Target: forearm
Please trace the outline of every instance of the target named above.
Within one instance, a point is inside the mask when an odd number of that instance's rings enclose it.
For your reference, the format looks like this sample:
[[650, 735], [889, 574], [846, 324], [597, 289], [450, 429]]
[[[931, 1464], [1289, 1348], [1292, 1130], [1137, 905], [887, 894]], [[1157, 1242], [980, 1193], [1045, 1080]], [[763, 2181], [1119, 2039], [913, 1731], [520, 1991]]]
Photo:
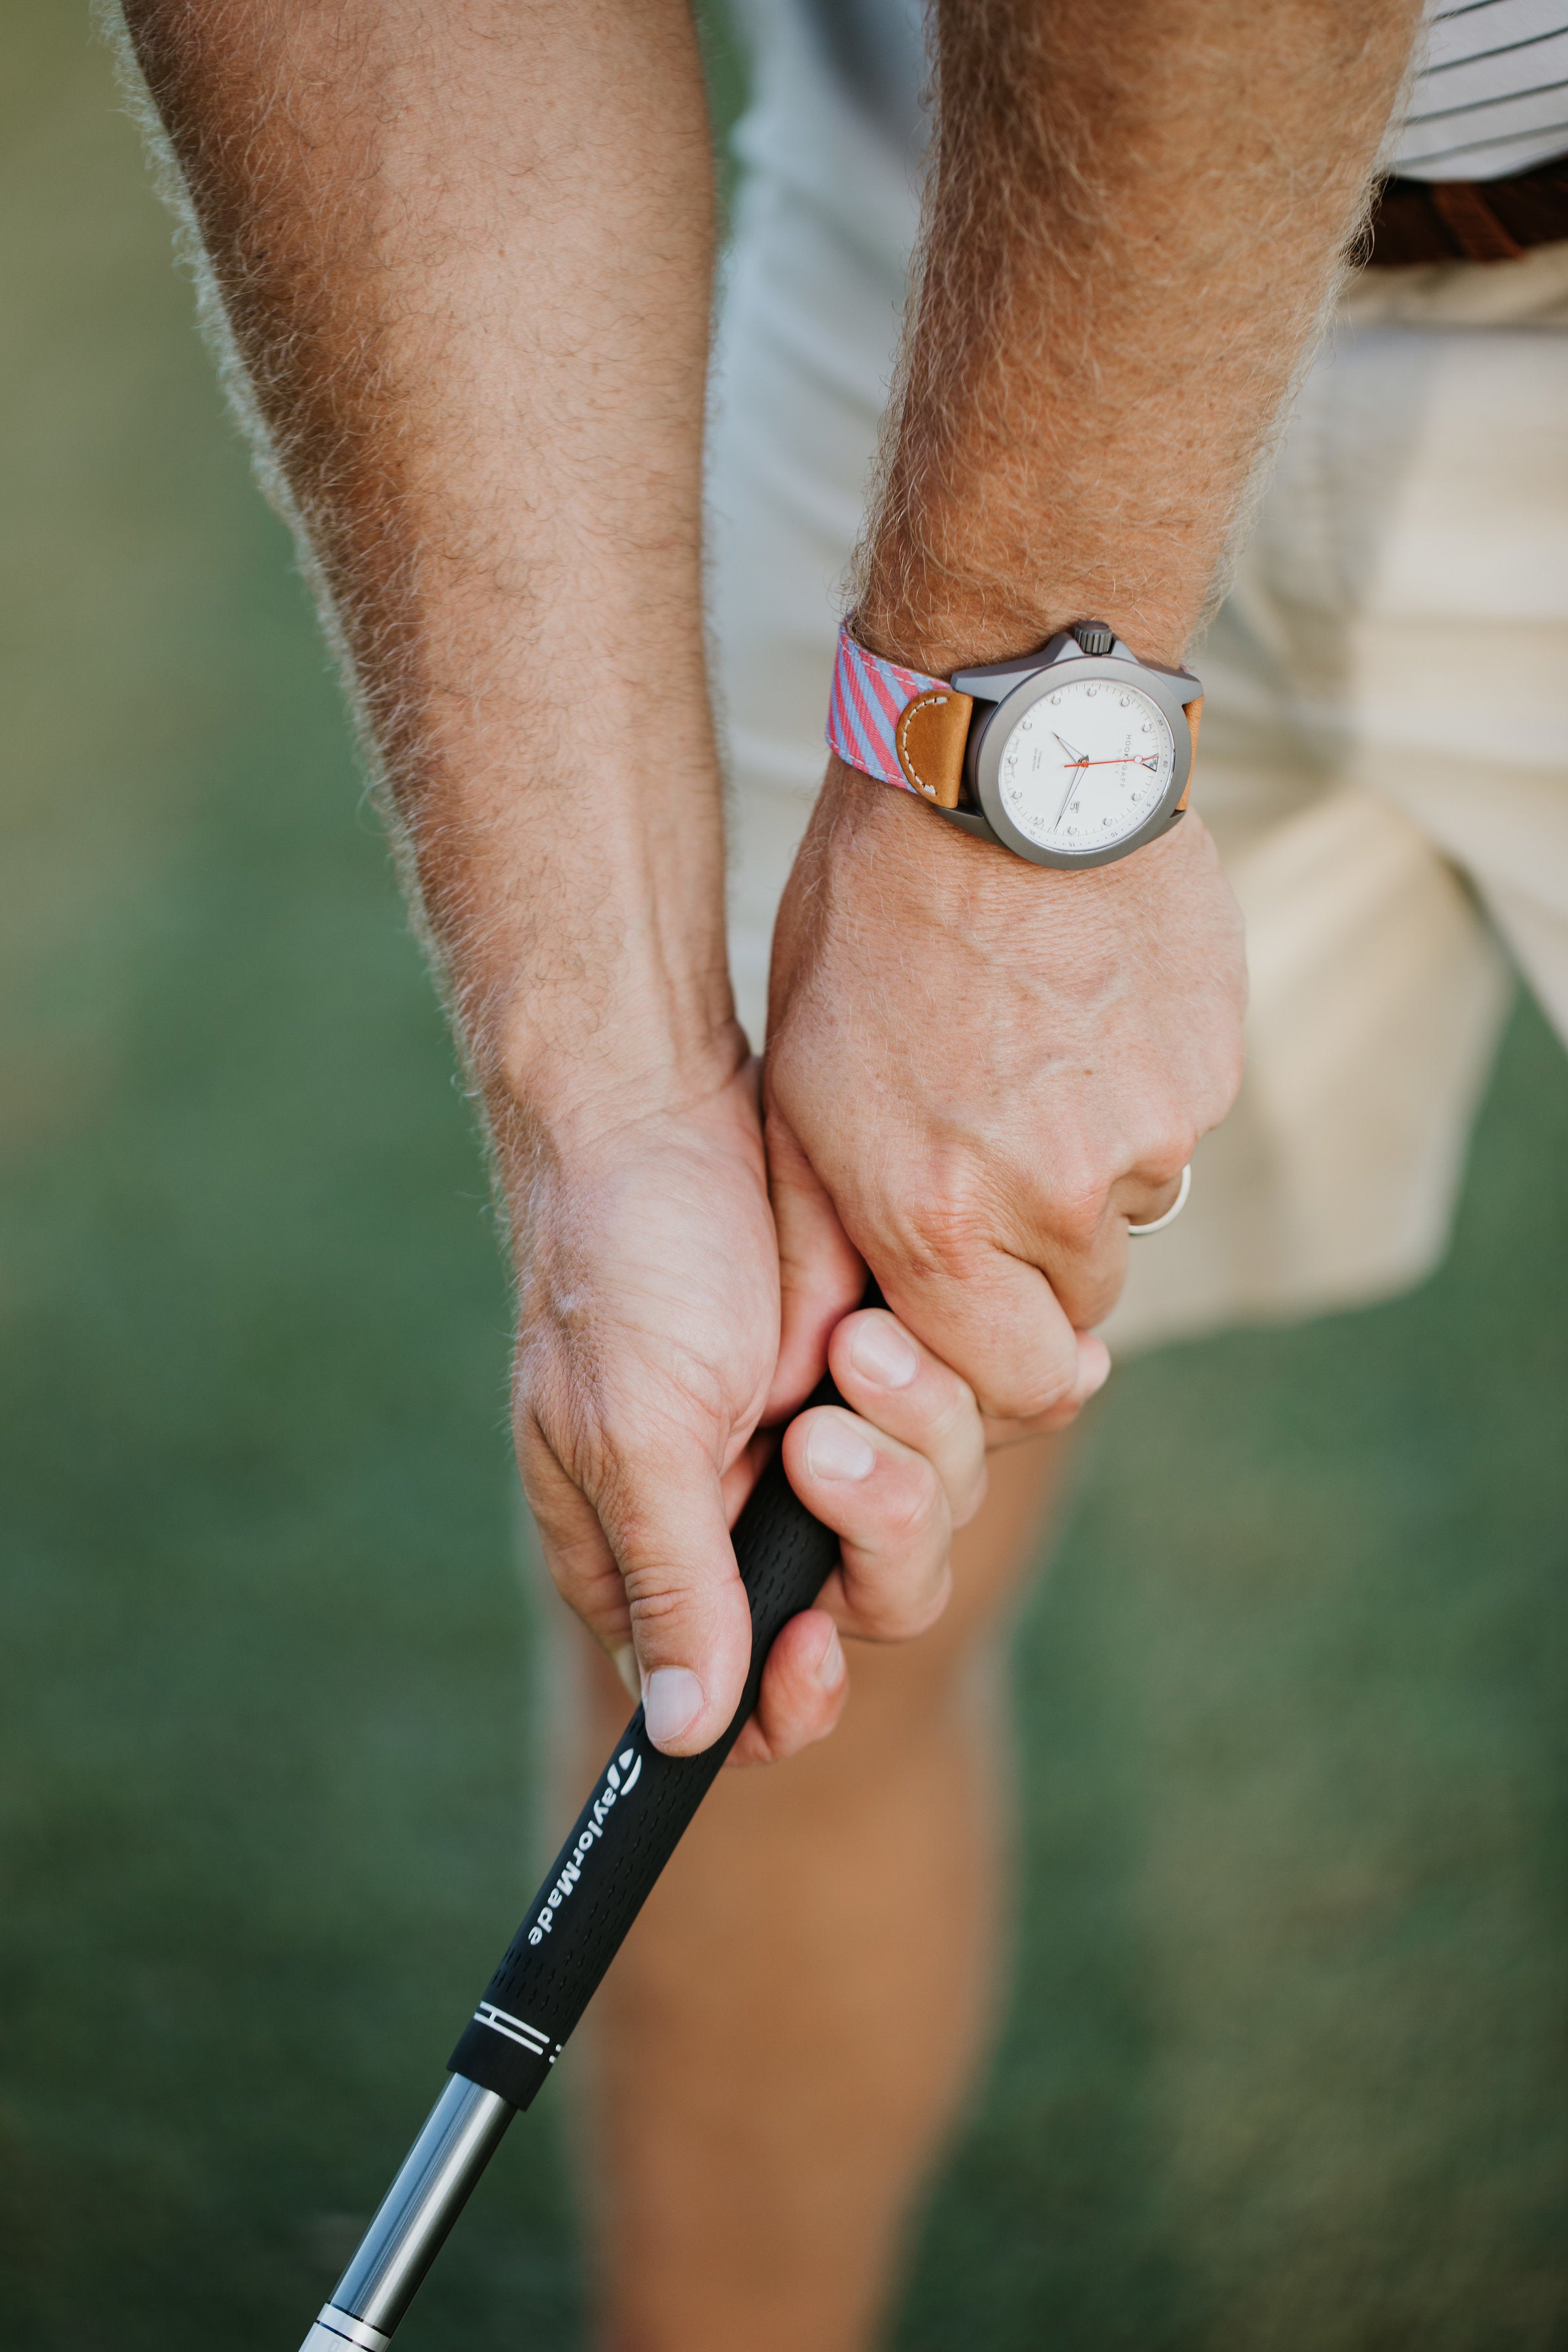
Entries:
[[683, 0], [352, 1], [326, 10], [300, 0], [128, 0], [137, 54], [174, 146], [253, 400], [337, 622], [426, 919], [497, 1124], [598, 1119], [718, 1083], [738, 1055], [723, 966], [721, 803], [707, 708], [700, 614], [700, 447], [713, 226], [710, 152], [699, 57]]
[[1064, 0], [937, 0], [939, 116], [919, 283], [880, 501], [861, 562], [860, 630], [870, 646], [934, 671], [1035, 647], [1065, 621], [1091, 614], [1110, 621], [1142, 657], [1178, 662], [1204, 613], [1252, 468], [1317, 326], [1358, 215], [1416, 30], [1418, 0], [1379, 0], [1352, 10], [1333, 0], [1134, 0], [1110, 10]]
[[[1418, 0], [1140, 0], [1096, 10], [1073, 0], [938, 0], [938, 122], [921, 259], [875, 510], [858, 564], [858, 631], [869, 648], [933, 674], [1037, 649], [1073, 620], [1102, 619], [1146, 662], [1179, 663], [1211, 600], [1250, 479], [1323, 319], [1415, 40]], [[1104, 866], [1054, 872], [939, 823], [917, 796], [887, 790], [835, 761], [784, 898], [773, 950], [767, 1074], [770, 1160], [784, 1278], [784, 1361], [802, 1391], [858, 1277], [845, 1235], [919, 1338], [963, 1374], [994, 1418], [1033, 1423], [1075, 1408], [1089, 1378], [1082, 1336], [1113, 1307], [1126, 1273], [1129, 1230], [1170, 1208], [1198, 1139], [1226, 1116], [1240, 1082], [1245, 976], [1239, 914], [1199, 814]]]
[[[684, 0], [124, 0], [140, 58], [177, 153], [258, 418], [337, 624], [491, 1121], [518, 1244], [519, 1329], [511, 1399], [519, 1465], [551, 1574], [644, 1698], [650, 1737], [692, 1753], [730, 1723], [752, 1660], [752, 1624], [728, 1530], [762, 1457], [752, 1443], [777, 1363], [779, 1269], [756, 1090], [724, 969], [721, 803], [702, 656], [700, 474], [712, 240], [712, 165], [700, 66]], [[839, 1427], [838, 1468], [812, 1460], [826, 1410], [790, 1432], [795, 1486], [843, 1541], [842, 1619], [884, 1638], [927, 1622], [945, 1591], [947, 1536], [980, 1478], [978, 1417], [941, 1366], [894, 1396], [841, 1369], [868, 1434]], [[846, 1670], [831, 1620], [807, 1611], [773, 1644], [747, 1745], [752, 1755], [785, 1752], [828, 1729], [843, 1703]]]

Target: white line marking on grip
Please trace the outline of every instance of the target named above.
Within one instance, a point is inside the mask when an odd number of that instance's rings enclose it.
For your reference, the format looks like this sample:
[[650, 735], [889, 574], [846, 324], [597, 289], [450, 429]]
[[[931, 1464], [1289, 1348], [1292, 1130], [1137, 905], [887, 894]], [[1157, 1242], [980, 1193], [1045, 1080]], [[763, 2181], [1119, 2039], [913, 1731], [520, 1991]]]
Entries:
[[475, 2013], [475, 2021], [520, 2044], [534, 2055], [544, 2055], [549, 2047], [549, 2037], [521, 2020], [488, 2002], [481, 2002]]

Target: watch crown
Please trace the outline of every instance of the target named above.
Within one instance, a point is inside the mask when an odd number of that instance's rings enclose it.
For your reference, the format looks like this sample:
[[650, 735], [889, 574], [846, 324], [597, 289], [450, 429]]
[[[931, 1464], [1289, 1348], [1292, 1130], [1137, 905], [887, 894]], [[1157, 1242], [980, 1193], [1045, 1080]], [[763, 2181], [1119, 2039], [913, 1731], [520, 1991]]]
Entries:
[[1085, 656], [1102, 656], [1110, 654], [1115, 642], [1114, 633], [1109, 625], [1098, 621], [1089, 620], [1074, 625], [1071, 633], [1080, 650]]

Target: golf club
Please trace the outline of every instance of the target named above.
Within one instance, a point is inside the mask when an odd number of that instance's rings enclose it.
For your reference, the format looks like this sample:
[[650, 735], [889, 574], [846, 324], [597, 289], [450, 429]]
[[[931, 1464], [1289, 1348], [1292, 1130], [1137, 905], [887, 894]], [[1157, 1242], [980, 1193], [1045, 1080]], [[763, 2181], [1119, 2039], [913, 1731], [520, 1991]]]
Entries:
[[[448, 2081], [333, 2293], [307, 2337], [301, 2352], [384, 2352], [454, 2221], [515, 2115], [531, 2104], [755, 1706], [768, 1651], [785, 1622], [813, 1603], [837, 1560], [838, 1539], [809, 1513], [790, 1486], [776, 1452], [737, 1520], [732, 1541], [750, 1605], [752, 1642], [749, 1676], [730, 1726], [712, 1746], [696, 1757], [668, 1757], [649, 1742], [640, 1705], [614, 1750], [448, 2061]], [[829, 1378], [812, 1394], [810, 1405], [840, 1402]]]

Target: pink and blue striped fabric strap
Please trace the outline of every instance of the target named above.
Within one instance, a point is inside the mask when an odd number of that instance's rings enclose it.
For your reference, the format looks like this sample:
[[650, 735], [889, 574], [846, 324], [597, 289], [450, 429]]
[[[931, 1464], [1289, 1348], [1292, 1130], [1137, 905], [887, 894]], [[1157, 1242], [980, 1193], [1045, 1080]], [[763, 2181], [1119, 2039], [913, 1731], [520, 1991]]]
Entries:
[[909, 703], [922, 693], [943, 690], [948, 682], [872, 655], [856, 641], [847, 622], [839, 629], [826, 731], [828, 746], [851, 768], [908, 792], [915, 789], [900, 764], [895, 741], [899, 721]]

